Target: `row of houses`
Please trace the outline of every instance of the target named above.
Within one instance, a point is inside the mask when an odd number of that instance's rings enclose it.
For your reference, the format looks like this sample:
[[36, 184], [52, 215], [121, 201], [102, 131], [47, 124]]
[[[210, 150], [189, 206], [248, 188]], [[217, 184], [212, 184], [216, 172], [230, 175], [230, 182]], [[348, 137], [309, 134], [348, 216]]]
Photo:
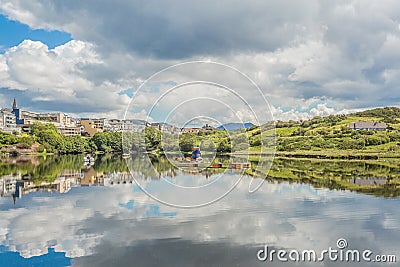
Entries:
[[53, 113], [37, 113], [23, 110], [18, 107], [16, 99], [14, 98], [13, 104], [11, 109], [3, 108], [0, 111], [0, 129], [1, 131], [10, 133], [14, 132], [29, 131], [32, 124], [36, 122], [47, 123], [51, 123], [55, 125], [60, 133], [66, 135], [80, 135], [83, 129], [75, 120], [68, 115], [64, 113], [59, 112]]
[[15, 97], [14, 99], [12, 109], [2, 108], [0, 111], [0, 131], [9, 133], [25, 131], [29, 131], [30, 127], [36, 122], [46, 123], [50, 123], [56, 126], [58, 132], [66, 136], [83, 135], [93, 136], [97, 132], [109, 131], [111, 132], [126, 131], [141, 132], [146, 126], [150, 126], [146, 121], [138, 120], [124, 120], [100, 118], [87, 118], [75, 119], [66, 114], [61, 112], [51, 113], [37, 113], [20, 109], [17, 104]]
[[120, 132], [124, 131], [131, 132], [141, 132], [147, 127], [152, 127], [157, 129], [161, 131], [167, 132], [173, 134], [181, 132], [179, 128], [169, 124], [165, 123], [150, 123], [144, 120], [128, 119], [123, 120], [119, 119], [108, 119], [104, 118], [100, 119], [94, 119], [84, 118], [80, 120], [80, 124], [84, 128], [84, 132], [91, 136], [98, 132]]
[[15, 97], [11, 109], [4, 108], [0, 109], [0, 131], [9, 133], [25, 131], [29, 131], [29, 130], [33, 123], [37, 122], [46, 123], [50, 123], [56, 126], [58, 132], [66, 136], [83, 135], [87, 135], [92, 136], [99, 132], [120, 132], [124, 131], [137, 132], [142, 132], [147, 127], [153, 127], [165, 132], [174, 133], [178, 133], [180, 129], [172, 125], [165, 123], [150, 123], [144, 120], [128, 120], [99, 118], [85, 118], [75, 119], [64, 113], [59, 112], [53, 113], [37, 113], [23, 110], [18, 107]]
[[153, 127], [161, 131], [173, 134], [192, 132], [196, 133], [209, 130], [213, 130], [217, 129], [207, 124], [205, 126], [196, 128], [190, 127], [181, 128], [165, 123], [150, 123], [144, 120], [127, 119], [123, 120], [119, 119], [95, 118], [85, 118], [75, 119], [68, 115], [62, 112], [50, 113], [37, 113], [20, 109], [15, 98], [11, 109], [4, 108], [0, 110], [0, 131], [11, 133], [25, 131], [29, 131], [33, 123], [37, 122], [46, 123], [50, 123], [56, 126], [58, 132], [66, 136], [83, 135], [87, 135], [92, 136], [99, 132], [120, 132], [124, 131], [135, 132], [141, 132], [147, 127]]

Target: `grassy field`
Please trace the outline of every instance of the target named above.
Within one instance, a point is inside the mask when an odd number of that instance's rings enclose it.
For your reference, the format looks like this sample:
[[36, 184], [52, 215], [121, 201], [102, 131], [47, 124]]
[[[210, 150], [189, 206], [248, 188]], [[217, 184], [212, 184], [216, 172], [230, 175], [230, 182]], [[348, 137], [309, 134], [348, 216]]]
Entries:
[[[340, 158], [396, 158], [400, 157], [400, 109], [396, 108], [381, 108], [348, 115], [339, 115], [324, 117], [315, 117], [309, 120], [301, 121], [277, 122], [275, 133], [276, 155], [286, 157], [301, 157]], [[253, 154], [261, 153], [261, 143], [266, 143], [259, 141], [265, 140], [270, 141], [273, 139], [271, 134], [272, 130], [264, 131], [260, 131], [260, 127], [253, 127], [244, 132], [235, 132], [237, 140], [242, 135], [247, 135], [251, 147], [247, 149], [233, 151], [234, 154], [242, 154], [246, 153]], [[349, 129], [349, 124], [356, 122], [368, 122], [366, 121], [385, 122], [387, 127], [386, 131], [357, 131]], [[269, 142], [269, 151], [273, 151], [273, 145]]]

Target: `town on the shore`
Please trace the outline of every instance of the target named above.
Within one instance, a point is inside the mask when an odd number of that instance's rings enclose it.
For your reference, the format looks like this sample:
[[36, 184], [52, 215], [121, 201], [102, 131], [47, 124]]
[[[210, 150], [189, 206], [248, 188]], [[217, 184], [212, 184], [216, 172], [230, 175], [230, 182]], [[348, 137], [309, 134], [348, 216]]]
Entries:
[[[0, 131], [11, 133], [29, 132], [31, 126], [36, 122], [54, 124], [60, 134], [67, 136], [88, 136], [92, 137], [98, 132], [120, 132], [124, 131], [135, 132], [141, 132], [147, 127], [153, 127], [159, 130], [173, 134], [192, 132], [198, 132], [210, 130], [217, 130], [223, 128], [222, 126], [216, 128], [207, 124], [201, 127], [185, 127], [181, 128], [167, 123], [159, 122], [155, 122], [151, 123], [145, 120], [133, 119], [88, 118], [74, 118], [62, 112], [44, 113], [40, 113], [24, 110], [18, 107], [15, 97], [11, 108], [0, 108]], [[373, 121], [365, 122], [358, 121], [350, 124], [347, 128], [354, 130], [375, 130], [379, 131], [386, 130], [387, 126], [386, 123]]]
[[155, 122], [151, 123], [145, 120], [133, 119], [121, 119], [99, 118], [74, 118], [62, 112], [44, 113], [39, 113], [21, 109], [17, 104], [16, 98], [14, 98], [12, 108], [0, 108], [0, 131], [8, 133], [12, 133], [29, 132], [31, 126], [36, 122], [45, 123], [43, 124], [51, 123], [56, 127], [59, 133], [65, 136], [88, 136], [92, 137], [99, 132], [120, 132], [124, 131], [135, 132], [141, 132], [147, 127], [153, 127], [159, 130], [173, 134], [189, 132], [197, 132], [217, 129], [207, 124], [201, 127], [188, 127], [180, 128], [170, 124], [161, 122]]

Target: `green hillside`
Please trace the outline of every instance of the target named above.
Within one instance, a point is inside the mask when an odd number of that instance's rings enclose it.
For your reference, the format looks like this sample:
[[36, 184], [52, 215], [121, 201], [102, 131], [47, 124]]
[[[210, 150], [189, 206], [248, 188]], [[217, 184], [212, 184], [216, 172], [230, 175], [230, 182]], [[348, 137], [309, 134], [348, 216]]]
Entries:
[[[182, 151], [189, 155], [194, 145], [201, 146], [202, 151], [215, 151], [219, 153], [254, 154], [273, 152], [275, 144], [277, 156], [290, 157], [346, 158], [372, 159], [377, 158], [400, 158], [400, 108], [387, 107], [369, 110], [346, 115], [332, 115], [325, 117], [315, 117], [309, 120], [284, 122], [278, 121], [270, 124], [232, 131], [219, 130], [203, 131], [196, 133], [187, 133], [179, 135], [179, 144]], [[153, 153], [167, 153], [173, 149], [174, 138], [169, 133], [163, 133], [162, 138], [159, 130], [148, 126], [145, 131], [145, 144], [138, 143], [138, 133], [131, 133], [133, 138], [129, 138], [122, 146], [122, 133], [98, 133], [91, 139], [79, 136], [69, 137], [61, 136], [54, 126], [35, 124], [30, 134], [24, 134], [16, 136], [0, 132], [0, 149], [7, 153], [8, 147], [29, 148], [35, 141], [40, 144], [38, 151], [66, 153], [80, 153], [86, 151], [121, 151], [123, 146], [142, 150]], [[350, 130], [348, 124], [357, 122], [385, 122], [388, 128], [384, 131]]]
[[[392, 107], [374, 109], [347, 115], [332, 115], [325, 117], [315, 117], [309, 120], [302, 121], [276, 122], [277, 148], [278, 152], [296, 152], [307, 151], [309, 155], [318, 152], [322, 152], [331, 153], [347, 151], [358, 153], [380, 153], [384, 152], [396, 154], [400, 152], [400, 109]], [[367, 122], [365, 121], [384, 122], [387, 124], [387, 131], [369, 131], [363, 130], [357, 131], [349, 129], [349, 124], [356, 122]], [[251, 135], [253, 131], [257, 131], [257, 129], [253, 129], [248, 133]]]
[[[276, 151], [278, 155], [285, 156], [335, 158], [368, 158], [372, 159], [382, 157], [400, 157], [400, 108], [386, 107], [345, 115], [332, 115], [325, 117], [315, 117], [309, 120], [297, 121], [276, 121], [274, 132], [272, 125], [264, 125], [260, 127], [254, 126], [250, 128], [227, 132], [223, 131], [210, 131], [180, 135], [181, 150], [189, 152], [193, 144], [199, 145], [202, 139], [211, 139], [217, 148], [217, 152], [241, 154], [259, 154], [263, 145], [267, 142], [270, 149], [274, 139], [270, 136], [276, 136]], [[349, 124], [356, 122], [384, 122], [387, 126], [386, 131], [349, 130]], [[263, 152], [272, 151], [263, 148]]]

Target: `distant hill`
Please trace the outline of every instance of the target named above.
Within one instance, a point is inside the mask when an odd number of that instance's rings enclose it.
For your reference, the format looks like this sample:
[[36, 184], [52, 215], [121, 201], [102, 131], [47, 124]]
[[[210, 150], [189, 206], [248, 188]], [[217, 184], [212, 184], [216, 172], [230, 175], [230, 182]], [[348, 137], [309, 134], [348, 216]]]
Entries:
[[255, 125], [254, 124], [249, 122], [245, 123], [229, 123], [218, 126], [217, 128], [221, 130], [225, 130], [223, 129], [230, 131], [236, 130], [244, 128], [246, 128], [246, 129], [251, 127]]
[[[396, 153], [400, 153], [400, 108], [394, 107], [384, 107], [347, 114], [330, 115], [325, 117], [317, 116], [308, 120], [290, 121], [276, 121], [277, 151], [288, 151], [292, 152], [303, 151], [316, 151], [323, 154], [327, 151], [335, 153], [348, 150], [381, 152]], [[356, 122], [385, 122], [388, 128], [384, 131], [356, 131], [349, 128], [350, 124]], [[251, 137], [250, 140], [256, 138], [260, 139], [258, 129], [249, 129], [248, 133]]]
[[390, 122], [394, 120], [395, 119], [400, 117], [400, 108], [394, 107], [386, 107], [382, 108], [378, 108], [359, 112], [350, 115], [353, 115], [363, 117], [372, 117], [383, 118], [385, 121]]

